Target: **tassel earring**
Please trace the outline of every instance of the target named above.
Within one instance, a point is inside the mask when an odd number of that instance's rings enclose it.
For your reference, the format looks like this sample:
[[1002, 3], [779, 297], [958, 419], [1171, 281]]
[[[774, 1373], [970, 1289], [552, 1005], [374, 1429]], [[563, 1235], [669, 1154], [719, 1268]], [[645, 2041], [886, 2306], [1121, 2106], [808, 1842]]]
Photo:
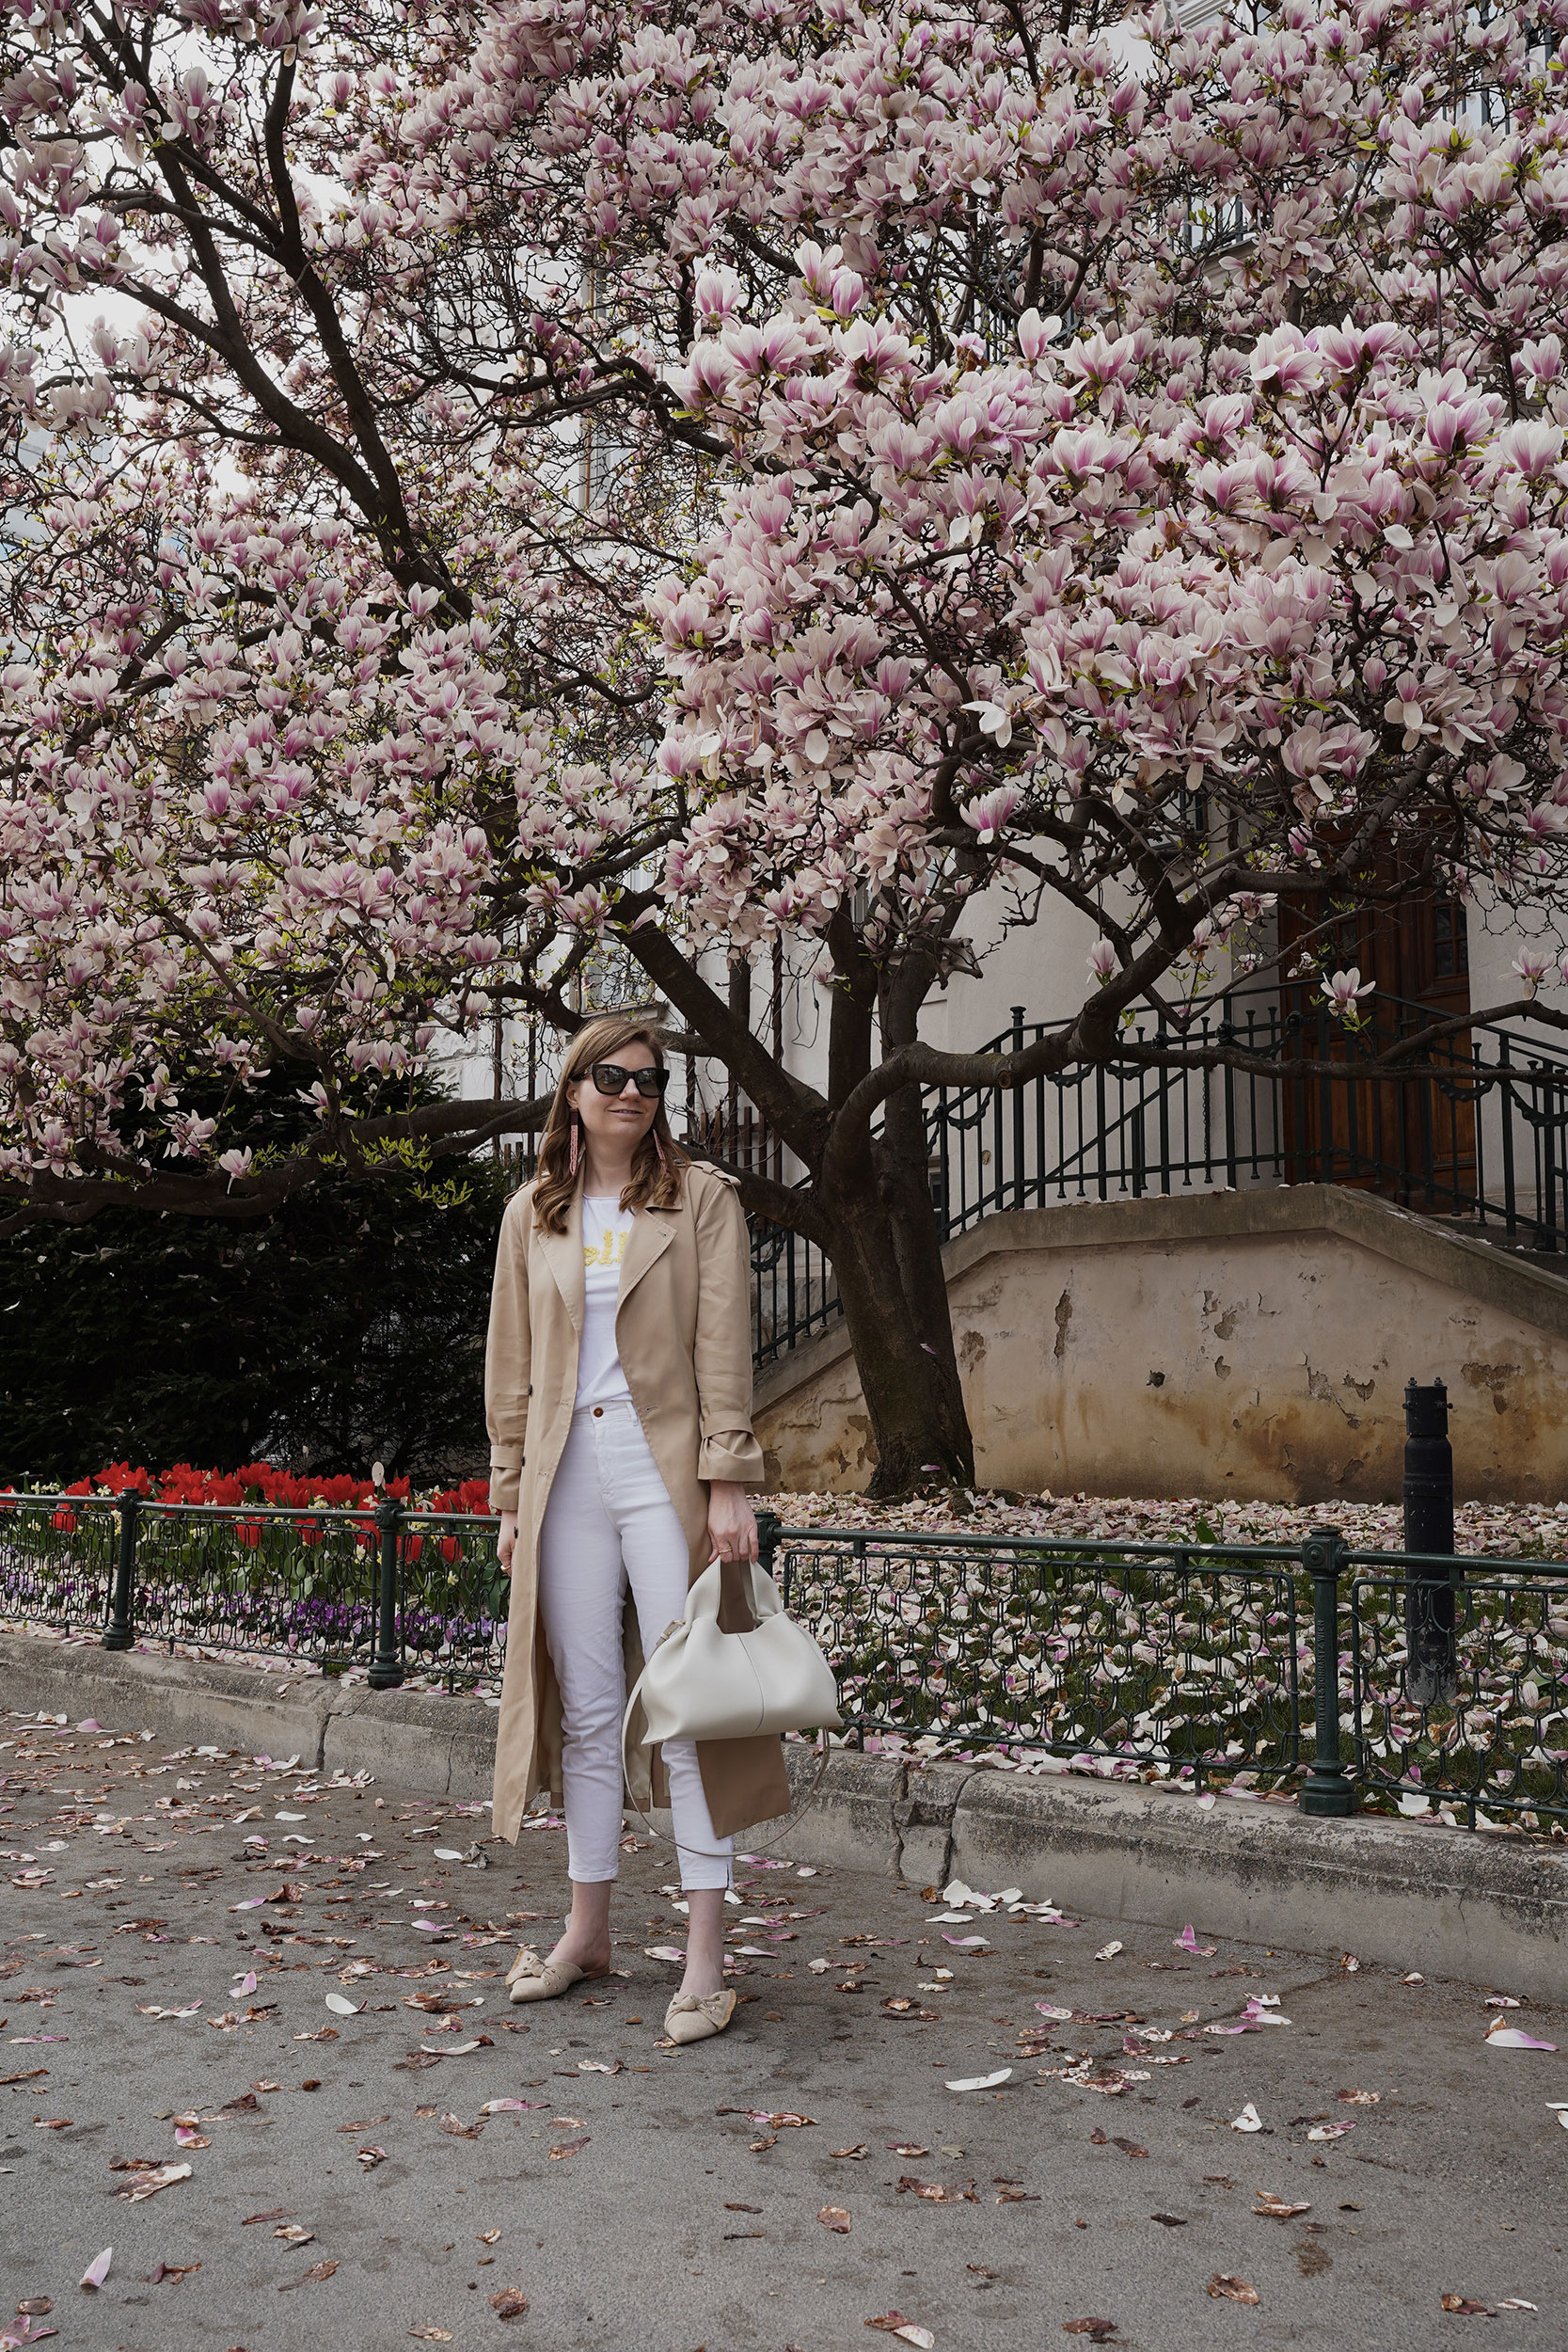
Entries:
[[577, 1171], [578, 1156], [578, 1125], [575, 1114], [571, 1116], [569, 1153], [569, 1172], [574, 1178]]
[[657, 1159], [661, 1167], [665, 1164], [665, 1156], [656, 1125], [652, 1132]]

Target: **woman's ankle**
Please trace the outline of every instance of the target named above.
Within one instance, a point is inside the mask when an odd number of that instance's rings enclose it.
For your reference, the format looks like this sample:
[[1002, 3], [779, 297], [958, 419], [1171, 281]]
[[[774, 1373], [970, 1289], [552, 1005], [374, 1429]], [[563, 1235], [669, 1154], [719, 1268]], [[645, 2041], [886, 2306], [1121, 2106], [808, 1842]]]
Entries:
[[593, 1958], [609, 1957], [611, 1949], [611, 1940], [609, 1931], [574, 1927], [568, 1923], [552, 1949], [565, 1957], [588, 1956]]

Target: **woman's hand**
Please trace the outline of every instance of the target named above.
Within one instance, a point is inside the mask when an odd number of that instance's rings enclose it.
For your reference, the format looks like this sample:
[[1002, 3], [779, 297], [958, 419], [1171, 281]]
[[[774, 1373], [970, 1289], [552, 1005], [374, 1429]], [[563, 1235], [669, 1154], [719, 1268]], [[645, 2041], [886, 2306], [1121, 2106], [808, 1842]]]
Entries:
[[511, 1576], [518, 1525], [517, 1515], [514, 1512], [501, 1512], [497, 1545], [499, 1562], [503, 1574]]
[[708, 1508], [708, 1533], [712, 1554], [722, 1562], [757, 1561], [759, 1550], [756, 1520], [744, 1486], [735, 1482], [715, 1481], [710, 1484]]

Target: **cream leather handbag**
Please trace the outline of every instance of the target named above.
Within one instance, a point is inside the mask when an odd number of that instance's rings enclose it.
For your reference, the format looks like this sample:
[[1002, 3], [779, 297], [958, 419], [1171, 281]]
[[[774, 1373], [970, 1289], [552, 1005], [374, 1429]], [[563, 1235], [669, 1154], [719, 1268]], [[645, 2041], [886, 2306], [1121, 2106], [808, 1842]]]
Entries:
[[708, 1740], [840, 1727], [837, 1687], [831, 1666], [809, 1631], [787, 1615], [773, 1580], [755, 1565], [741, 1562], [734, 1573], [749, 1574], [750, 1629], [721, 1630], [721, 1567], [716, 1561], [691, 1584], [683, 1618], [667, 1629], [648, 1660], [627, 1708], [640, 1697], [647, 1722], [646, 1740]]
[[738, 1563], [724, 1570], [716, 1560], [690, 1586], [683, 1618], [673, 1621], [661, 1635], [628, 1698], [623, 1723], [623, 1760], [635, 1709], [641, 1701], [646, 1721], [643, 1741], [720, 1740], [772, 1733], [838, 1730], [842, 1724], [834, 1673], [812, 1635], [786, 1613], [773, 1579], [752, 1563]]

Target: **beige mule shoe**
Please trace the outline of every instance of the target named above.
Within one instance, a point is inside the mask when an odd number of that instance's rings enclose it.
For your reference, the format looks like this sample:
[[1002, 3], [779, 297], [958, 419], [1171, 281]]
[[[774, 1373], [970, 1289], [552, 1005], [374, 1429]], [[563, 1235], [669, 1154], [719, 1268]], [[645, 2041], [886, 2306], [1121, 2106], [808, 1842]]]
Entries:
[[545, 1962], [533, 1947], [523, 1947], [505, 1980], [512, 2004], [546, 2000], [559, 1997], [578, 1982], [608, 1974], [606, 1970], [587, 1971], [570, 1962]]
[[721, 2033], [733, 2020], [737, 1998], [733, 1989], [725, 1988], [715, 1994], [701, 1997], [679, 1992], [671, 2000], [666, 2011], [665, 2029], [669, 2038], [678, 2043], [691, 2043]]

